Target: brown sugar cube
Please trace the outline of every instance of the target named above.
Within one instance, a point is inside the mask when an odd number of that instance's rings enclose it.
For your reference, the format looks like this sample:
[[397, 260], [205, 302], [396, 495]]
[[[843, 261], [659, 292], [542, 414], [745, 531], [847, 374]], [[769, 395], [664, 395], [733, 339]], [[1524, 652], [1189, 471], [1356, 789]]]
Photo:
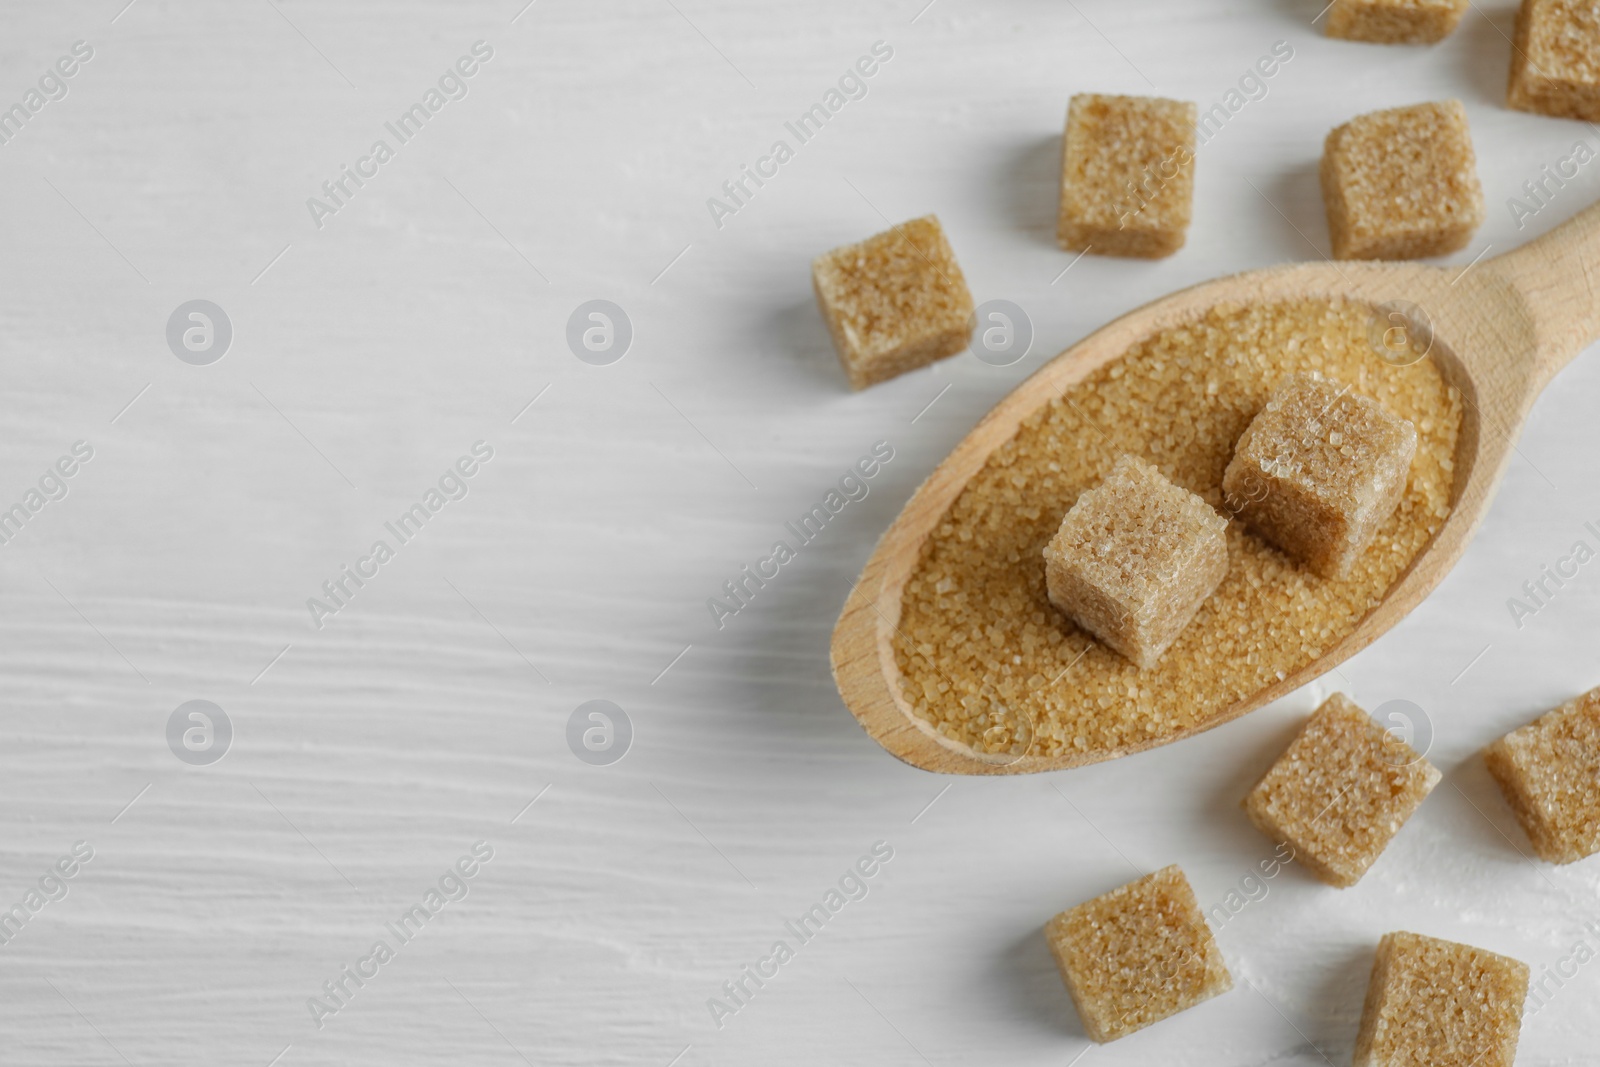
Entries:
[[1330, 380], [1297, 373], [1280, 385], [1240, 438], [1223, 478], [1224, 499], [1256, 532], [1324, 578], [1347, 578], [1352, 566], [1399, 504], [1417, 446], [1417, 432], [1410, 422], [1390, 414], [1380, 404]]
[[1244, 799], [1243, 806], [1253, 823], [1267, 836], [1294, 849], [1294, 859], [1331, 886], [1349, 887], [1358, 881], [1442, 777], [1428, 761], [1342, 694], [1334, 694], [1313, 714], [1284, 753]]
[[1554, 116], [1600, 122], [1600, 10], [1586, 0], [1523, 0], [1517, 16], [1507, 102], [1512, 108]]
[[1192, 211], [1197, 109], [1193, 103], [1158, 98], [1080, 94], [1070, 100], [1063, 141], [1062, 176], [1058, 221], [1058, 241], [1066, 250], [1127, 257], [1158, 258], [1172, 254], [1184, 245]]
[[931, 215], [906, 222], [857, 244], [840, 247], [818, 257], [813, 264], [813, 283], [818, 303], [852, 387], [859, 390], [960, 352], [968, 344], [974, 303], [952, 249], [936, 217]]
[[1100, 485], [1079, 495], [1044, 552], [1049, 600], [1081, 627], [1143, 669], [1152, 667], [1187, 625], [1224, 577], [1228, 566], [1224, 519], [1198, 496], [1169, 482], [1154, 466], [1125, 454]]
[[1184, 873], [1174, 864], [1056, 915], [1045, 927], [1046, 938], [1090, 1039], [1107, 1043], [1233, 989], [1233, 982]]
[[1474, 947], [1407, 932], [1393, 932], [1381, 938], [1367, 992], [1353, 1062], [1356, 1067], [1513, 1067], [1530, 970], [1524, 963]]
[[1464, 248], [1485, 217], [1485, 206], [1465, 111], [1459, 100], [1368, 113], [1332, 130], [1325, 142], [1320, 178], [1335, 258], [1396, 260], [1442, 255]]
[[1487, 766], [1541, 858], [1551, 863], [1570, 863], [1600, 852], [1600, 688], [1566, 703], [1493, 743], [1486, 751]]
[[1330, 37], [1373, 43], [1398, 44], [1426, 44], [1438, 42], [1454, 31], [1468, 5], [1468, 0], [1334, 0], [1327, 14], [1325, 33]]

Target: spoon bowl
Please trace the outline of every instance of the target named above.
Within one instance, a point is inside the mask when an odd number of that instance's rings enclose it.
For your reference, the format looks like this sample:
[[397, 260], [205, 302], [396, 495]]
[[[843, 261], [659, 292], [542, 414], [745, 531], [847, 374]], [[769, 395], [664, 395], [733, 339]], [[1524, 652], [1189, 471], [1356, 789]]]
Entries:
[[[1031, 376], [993, 408], [923, 483], [879, 542], [842, 610], [830, 649], [834, 677], [845, 705], [874, 739], [899, 759], [926, 770], [967, 775], [1045, 772], [1106, 760], [1188, 737], [1269, 703], [1322, 675], [1377, 639], [1426, 598], [1460, 557], [1485, 514], [1531, 406], [1554, 374], [1600, 334], [1600, 299], [1591, 283], [1590, 260], [1600, 260], [1600, 205], [1594, 206], [1550, 233], [1508, 254], [1452, 269], [1412, 263], [1331, 262], [1277, 267], [1205, 282], [1134, 310], [1070, 347]], [[1451, 511], [1441, 528], [1348, 635], [1279, 681], [1232, 703], [1193, 726], [1150, 741], [1055, 755], [983, 753], [943, 736], [917, 717], [904, 695], [893, 644], [906, 583], [917, 568], [925, 544], [955, 500], [996, 450], [1012, 439], [1025, 419], [1153, 334], [1196, 320], [1217, 305], [1262, 305], [1298, 300], [1345, 302], [1383, 310], [1400, 328], [1432, 335], [1428, 356], [1462, 397], [1463, 415], [1457, 438]]]

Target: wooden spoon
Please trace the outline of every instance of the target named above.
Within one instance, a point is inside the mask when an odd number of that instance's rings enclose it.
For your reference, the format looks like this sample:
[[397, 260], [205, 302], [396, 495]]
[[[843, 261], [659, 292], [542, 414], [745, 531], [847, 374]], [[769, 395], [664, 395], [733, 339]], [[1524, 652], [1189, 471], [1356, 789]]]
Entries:
[[[1375, 640], [1424, 599], [1458, 560], [1485, 513], [1533, 402], [1557, 371], [1600, 335], [1600, 303], [1587, 260], [1600, 261], [1599, 203], [1555, 230], [1515, 251], [1463, 268], [1358, 262], [1288, 265], [1210, 281], [1132, 311], [1071, 347], [1036, 372], [990, 411], [921, 486], [880, 541], [841, 614], [832, 640], [832, 670], [843, 701], [871, 736], [896, 757], [924, 770], [964, 774], [1029, 773], [1084, 765], [1181, 739], [1263, 706], [1325, 673]], [[940, 735], [916, 716], [903, 695], [892, 639], [900, 620], [902, 589], [918, 564], [924, 543], [968, 482], [1031, 414], [1150, 335], [1195, 319], [1217, 304], [1262, 304], [1299, 299], [1344, 300], [1375, 307], [1408, 301], [1429, 318], [1434, 340], [1429, 356], [1463, 396], [1464, 411], [1457, 443], [1452, 509], [1443, 527], [1350, 634], [1313, 662], [1189, 729], [1146, 744], [1052, 756], [982, 754]]]

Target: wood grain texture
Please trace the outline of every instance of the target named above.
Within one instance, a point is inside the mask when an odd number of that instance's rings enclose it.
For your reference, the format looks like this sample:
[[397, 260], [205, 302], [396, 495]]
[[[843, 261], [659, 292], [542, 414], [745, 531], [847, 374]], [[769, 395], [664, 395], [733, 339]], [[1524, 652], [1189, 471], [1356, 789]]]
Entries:
[[[1520, 230], [1503, 202], [1593, 131], [1503, 108], [1511, 4], [1487, 5], [1437, 48], [1400, 51], [1324, 40], [1310, 22], [1321, 2], [1159, 2], [913, 1], [553, 0], [494, 2], [90, 0], [5, 6], [0, 102], [15, 102], [79, 38], [97, 54], [0, 154], [0, 504], [14, 503], [76, 439], [96, 455], [0, 554], [0, 906], [17, 900], [79, 839], [96, 855], [0, 952], [0, 1063], [19, 1067], [457, 1065], [1067, 1064], [1090, 1047], [1040, 935], [1049, 916], [1168, 862], [1184, 866], [1238, 984], [1234, 992], [1081, 1060], [1079, 1066], [1347, 1063], [1377, 938], [1404, 928], [1555, 966], [1583, 938], [1600, 871], [1533, 867], [1477, 753], [1492, 739], [1595, 683], [1600, 572], [1589, 565], [1519, 629], [1505, 603], [1600, 518], [1592, 352], [1562, 371], [1534, 409], [1496, 501], [1459, 565], [1403, 623], [1315, 685], [1186, 743], [1062, 774], [954, 779], [925, 774], [884, 754], [839, 703], [827, 664], [831, 627], [875, 541], [942, 458], [1044, 360], [1126, 311], [1209, 278], [1314, 258], [1327, 247], [1314, 171], [1325, 131], [1360, 111], [1453, 95], [1466, 100], [1492, 212], [1478, 243], [1448, 266], [1516, 246], [1600, 197], [1600, 170], [1589, 164]], [[1320, 685], [1340, 685], [1367, 708], [1405, 697], [1426, 709], [1441, 784], [1358, 887], [1334, 892], [1291, 867], [1252, 888], [1272, 850], [1237, 806], [1314, 704]], [[1072, 260], [1054, 245], [1059, 136], [1067, 97], [1085, 89], [1217, 101], [1279, 39], [1296, 55], [1197, 155], [1195, 220], [1186, 249], [1160, 264]], [[1003, 369], [963, 355], [856, 395], [848, 392], [808, 286], [814, 255], [932, 210], [940, 215], [978, 300], [1014, 299], [1033, 319], [1033, 354]], [[480, 438], [496, 458], [320, 631], [304, 604]], [[304, 205], [479, 38], [494, 45], [493, 61], [319, 231]], [[719, 630], [705, 605], [881, 439], [896, 457], [794, 562]], [[321, 1030], [305, 1005], [479, 839], [495, 858]], [[719, 230], [705, 204], [881, 38], [895, 58]], [[719, 1030], [706, 1006], [880, 839], [895, 858]], [[1600, 965], [1587, 964], [1525, 1028], [1518, 1063], [1554, 1067], [1589, 1055]], [[163, 338], [173, 308], [197, 296], [217, 302], [234, 322], [233, 349], [209, 368], [179, 363]], [[631, 752], [609, 768], [581, 764], [564, 740], [572, 710], [597, 697], [625, 707], [637, 731]], [[564, 340], [569, 315], [594, 297], [622, 304], [636, 327], [632, 350], [608, 368], [581, 364]], [[234, 721], [234, 747], [209, 768], [179, 763], [164, 739], [170, 713], [190, 699], [215, 700]]]

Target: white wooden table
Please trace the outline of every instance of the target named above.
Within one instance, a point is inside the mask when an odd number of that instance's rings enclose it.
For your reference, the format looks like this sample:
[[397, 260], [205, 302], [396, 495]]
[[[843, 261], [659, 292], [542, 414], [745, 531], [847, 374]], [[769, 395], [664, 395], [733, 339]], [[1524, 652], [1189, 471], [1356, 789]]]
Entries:
[[[1537, 867], [1477, 756], [1490, 739], [1599, 681], [1600, 570], [1589, 568], [1518, 629], [1506, 602], [1599, 520], [1600, 362], [1580, 357], [1539, 405], [1491, 517], [1459, 570], [1398, 630], [1329, 679], [1369, 706], [1404, 697], [1428, 710], [1444, 782], [1361, 885], [1339, 893], [1287, 869], [1217, 931], [1238, 990], [1120, 1044], [1090, 1048], [1038, 932], [1050, 914], [1155, 867], [1180, 862], [1210, 907], [1272, 854], [1237, 804], [1318, 696], [1310, 691], [1185, 744], [1075, 772], [1010, 780], [936, 780], [879, 752], [838, 703], [827, 671], [827, 638], [851, 578], [910, 491], [991, 404], [1054, 353], [1118, 312], [1205, 277], [1326, 252], [1315, 170], [1325, 131], [1362, 110], [1458, 95], [1470, 112], [1491, 214], [1461, 265], [1550, 228], [1600, 195], [1600, 165], [1587, 166], [1519, 229], [1506, 200], [1595, 131], [1504, 109], [1510, 4], [1476, 6], [1454, 38], [1429, 51], [1331, 43], [1311, 26], [1316, 0], [1121, 4], [1089, 0], [824, 0], [806, 5], [697, 0], [399, 3], [88, 1], [6, 6], [0, 108], [40, 90], [40, 105], [0, 148], [3, 326], [0, 508], [40, 501], [1, 550], [1, 908], [48, 887], [0, 953], [0, 1063], [30, 1065], [1072, 1063], [1347, 1063], [1376, 938], [1401, 927], [1472, 942], [1545, 968], [1600, 940], [1597, 865]], [[1052, 242], [1059, 125], [1073, 91], [1156, 92], [1212, 105], [1281, 40], [1295, 54], [1200, 152], [1196, 218], [1187, 250], [1163, 263], [1070, 260]], [[1004, 369], [965, 356], [855, 396], [846, 390], [809, 292], [811, 256], [927, 211], [943, 219], [977, 297], [1020, 303], [1037, 331], [1032, 355]], [[706, 605], [879, 440], [895, 451], [869, 489], [719, 631]], [[1572, 1064], [1593, 1053], [1600, 965], [1584, 967], [1525, 1025], [1519, 1064]], [[569, 717], [590, 699], [624, 708], [634, 736], [620, 763], [585, 763], [567, 743]], [[634, 334], [621, 361], [595, 366], [568, 349], [568, 318], [597, 298], [622, 308]], [[233, 336], [221, 360], [195, 366], [168, 347], [168, 317], [197, 298], [223, 309]], [[166, 739], [174, 709], [194, 699], [223, 708], [233, 735], [220, 761], [186, 763]], [[878, 43], [893, 53], [804, 145], [785, 131]], [[878, 844], [892, 854], [809, 942], [787, 930]], [[794, 154], [720, 220], [706, 204], [782, 138]], [[794, 952], [733, 1012], [707, 1007], [781, 940]], [[438, 509], [403, 541], [387, 529], [445, 478]], [[58, 481], [46, 473], [81, 440], [94, 455]], [[466, 479], [448, 475], [477, 441], [494, 454]], [[94, 855], [61, 882], [49, 875], [80, 840]], [[79, 40], [94, 53], [59, 81], [48, 74]]]

